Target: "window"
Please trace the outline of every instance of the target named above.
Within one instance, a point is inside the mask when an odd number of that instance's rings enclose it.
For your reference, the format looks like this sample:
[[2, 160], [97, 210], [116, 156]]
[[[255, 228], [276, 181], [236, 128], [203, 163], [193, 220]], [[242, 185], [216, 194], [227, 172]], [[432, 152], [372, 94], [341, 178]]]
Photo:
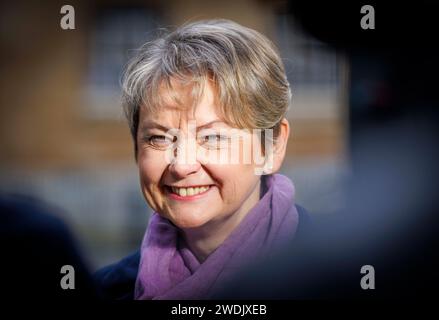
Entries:
[[142, 7], [119, 7], [100, 10], [94, 21], [93, 29], [90, 35], [89, 54], [89, 66], [86, 78], [86, 100], [84, 104], [84, 113], [86, 117], [94, 119], [116, 119], [120, 118], [122, 111], [120, 105], [120, 80], [123, 72], [123, 68], [136, 49], [146, 42], [153, 38], [160, 24], [160, 18], [156, 11]]
[[310, 36], [303, 34], [298, 26], [294, 24], [289, 15], [285, 14], [278, 14], [276, 22], [276, 30], [279, 48], [281, 52], [289, 81], [295, 86], [337, 86], [339, 79], [339, 66], [336, 53], [325, 44]]

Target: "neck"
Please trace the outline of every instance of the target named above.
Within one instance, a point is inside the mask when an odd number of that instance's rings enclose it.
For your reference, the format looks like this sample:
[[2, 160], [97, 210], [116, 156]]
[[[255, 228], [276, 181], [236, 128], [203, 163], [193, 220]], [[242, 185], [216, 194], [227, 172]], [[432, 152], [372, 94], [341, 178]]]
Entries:
[[182, 235], [184, 240], [192, 252], [200, 263], [204, 262], [210, 254], [218, 248], [227, 238], [245, 217], [248, 213], [256, 204], [259, 201], [261, 193], [261, 185], [260, 180], [250, 195], [239, 209], [232, 214], [211, 221], [199, 227], [194, 228], [182, 229]]

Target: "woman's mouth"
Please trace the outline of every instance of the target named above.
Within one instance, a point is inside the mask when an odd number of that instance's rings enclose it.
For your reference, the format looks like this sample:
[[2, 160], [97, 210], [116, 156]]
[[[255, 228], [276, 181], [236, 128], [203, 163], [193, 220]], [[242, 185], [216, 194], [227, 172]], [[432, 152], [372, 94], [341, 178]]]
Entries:
[[203, 196], [210, 190], [212, 186], [210, 185], [205, 185], [201, 186], [179, 187], [171, 186], [167, 186], [167, 190], [170, 196], [175, 199], [180, 200], [190, 200], [199, 198]]

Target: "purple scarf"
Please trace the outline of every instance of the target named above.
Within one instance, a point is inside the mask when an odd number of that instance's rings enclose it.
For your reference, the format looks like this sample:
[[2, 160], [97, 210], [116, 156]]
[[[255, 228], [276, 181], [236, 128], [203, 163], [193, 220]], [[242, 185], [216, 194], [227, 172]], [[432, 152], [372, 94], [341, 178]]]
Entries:
[[166, 219], [154, 213], [151, 218], [141, 248], [141, 258], [135, 288], [134, 299], [207, 299], [227, 281], [235, 275], [238, 270], [253, 258], [260, 257], [268, 254], [276, 247], [294, 237], [298, 223], [298, 214], [294, 204], [294, 186], [288, 178], [279, 174], [262, 176], [262, 183], [265, 183], [265, 192], [259, 201], [248, 213], [227, 239], [200, 264], [184, 242], [180, 240], [178, 229]]

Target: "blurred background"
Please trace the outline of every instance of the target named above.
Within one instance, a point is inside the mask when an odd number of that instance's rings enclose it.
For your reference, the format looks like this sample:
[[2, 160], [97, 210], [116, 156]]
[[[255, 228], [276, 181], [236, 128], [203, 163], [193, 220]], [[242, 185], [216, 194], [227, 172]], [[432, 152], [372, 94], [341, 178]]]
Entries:
[[122, 258], [139, 247], [151, 212], [140, 192], [131, 138], [121, 109], [119, 80], [124, 66], [136, 48], [156, 36], [162, 28], [172, 28], [188, 21], [210, 18], [226, 18], [262, 32], [275, 42], [280, 50], [292, 88], [293, 102], [288, 115], [292, 128], [287, 155], [282, 171], [296, 183], [297, 203], [308, 209], [312, 215], [327, 214], [340, 210], [344, 203], [344, 183], [350, 172], [347, 152], [348, 138], [348, 97], [349, 63], [343, 55], [304, 32], [289, 12], [286, 1], [242, 0], [205, 1], [198, 0], [88, 1], [69, 1], [75, 10], [75, 30], [63, 30], [60, 26], [62, 1], [47, 1], [43, 4], [35, 1], [18, 0], [0, 4], [0, 91], [0, 192], [29, 194], [42, 199], [59, 208], [56, 212], [73, 230], [93, 270]]

